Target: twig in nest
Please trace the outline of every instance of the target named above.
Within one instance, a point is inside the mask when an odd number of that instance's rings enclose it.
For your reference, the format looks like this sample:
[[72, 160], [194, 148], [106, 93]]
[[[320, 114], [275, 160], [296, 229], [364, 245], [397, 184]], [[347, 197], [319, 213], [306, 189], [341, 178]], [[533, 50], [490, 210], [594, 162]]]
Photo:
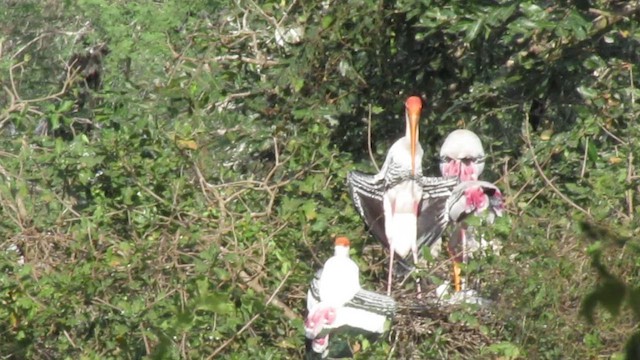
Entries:
[[606, 129], [606, 127], [601, 124], [599, 124], [599, 126], [601, 129], [602, 130], [612, 138], [617, 141], [620, 145], [628, 145], [627, 142], [624, 141]]
[[372, 113], [372, 109], [371, 104], [369, 104], [368, 109], [368, 150], [370, 158], [374, 166], [379, 173], [380, 170], [377, 164], [373, 155], [372, 148], [371, 133]]
[[[631, 188], [632, 178], [634, 174], [633, 157], [633, 142], [628, 135], [628, 144], [630, 144], [628, 155], [627, 177], [626, 181], [629, 188], [626, 192], [627, 204], [628, 215], [630, 219], [633, 219], [633, 198], [634, 192]], [[634, 86], [632, 66], [629, 66], [629, 73], [631, 92], [631, 99], [632, 109], [636, 108], [635, 107], [635, 86]], [[632, 118], [635, 119], [635, 112], [632, 113]]]
[[583, 160], [581, 169], [580, 178], [584, 178], [585, 173], [586, 169], [586, 165], [588, 153], [589, 143], [589, 137], [586, 137], [585, 143], [585, 147], [583, 156]]
[[[633, 161], [633, 155], [632, 151], [629, 151], [628, 156], [627, 178], [626, 180], [629, 187], [631, 187], [632, 180], [632, 176], [634, 172]], [[626, 191], [627, 203], [628, 217], [633, 220], [633, 190], [630, 188]]]
[[[292, 310], [292, 309], [272, 295], [267, 304], [271, 303], [275, 306], [281, 309], [286, 317], [292, 320], [300, 317]], [[249, 287], [258, 293], [266, 293], [265, 289], [258, 283], [256, 281], [252, 281], [252, 277], [244, 271], [240, 271], [239, 275], [244, 283]]]
[[284, 21], [285, 21], [294, 5], [296, 4], [297, 0], [293, 0], [284, 13], [284, 14], [281, 19], [280, 19], [276, 25], [278, 27], [280, 27]]
[[63, 331], [63, 332], [65, 336], [70, 343], [73, 347], [74, 348], [78, 348], [77, 346], [70, 336], [66, 330]]
[[590, 218], [591, 218], [591, 214], [586, 210], [575, 203], [571, 199], [561, 192], [545, 174], [538, 161], [530, 139], [529, 124], [528, 114], [525, 112], [525, 120], [524, 128], [525, 126], [524, 139], [527, 146], [531, 153], [533, 162], [535, 167], [540, 175], [543, 179], [546, 184], [559, 196], [566, 202], [571, 206], [578, 210], [582, 212]]
[[399, 334], [396, 330], [396, 332], [394, 332], [394, 339], [393, 341], [387, 357], [387, 360], [390, 360], [395, 351], [397, 344], [398, 346], [399, 338]]

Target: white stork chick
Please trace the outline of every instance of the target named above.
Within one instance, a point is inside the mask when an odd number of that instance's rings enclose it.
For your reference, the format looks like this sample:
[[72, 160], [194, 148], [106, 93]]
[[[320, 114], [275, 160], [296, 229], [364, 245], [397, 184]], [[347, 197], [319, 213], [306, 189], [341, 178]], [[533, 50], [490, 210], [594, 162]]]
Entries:
[[[459, 129], [450, 133], [446, 138], [440, 150], [440, 171], [443, 176], [455, 176], [462, 182], [478, 180], [484, 169], [485, 161], [485, 153], [480, 139], [474, 132], [464, 129]], [[447, 246], [449, 252], [453, 260], [454, 274], [453, 273], [455, 291], [460, 291], [462, 287], [459, 263], [466, 263], [473, 252], [489, 245], [484, 239], [476, 240], [473, 234], [469, 232], [467, 224], [463, 221], [458, 221]], [[465, 196], [467, 204], [460, 204], [457, 209], [452, 209], [454, 213], [471, 203], [478, 206], [477, 212], [484, 210], [488, 203], [481, 188], [477, 187], [469, 187]], [[502, 195], [496, 187], [495, 197], [502, 199]], [[451, 218], [457, 218], [456, 214], [452, 214]]]
[[328, 347], [328, 334], [322, 337], [317, 337], [325, 327], [338, 327], [337, 320], [344, 317], [340, 315], [345, 303], [351, 300], [361, 288], [359, 278], [359, 269], [357, 265], [349, 256], [350, 243], [347, 237], [338, 237], [335, 241], [335, 254], [324, 263], [318, 286], [320, 299], [318, 303], [309, 292], [307, 298], [308, 315], [305, 324], [305, 336], [313, 340], [312, 347], [314, 351], [321, 353]]
[[479, 176], [483, 172], [485, 160], [485, 153], [481, 142], [479, 138], [474, 132], [464, 129], [459, 129], [450, 133], [445, 140], [440, 151], [440, 171], [443, 176], [453, 176], [457, 177], [462, 181], [467, 181], [478, 180]]

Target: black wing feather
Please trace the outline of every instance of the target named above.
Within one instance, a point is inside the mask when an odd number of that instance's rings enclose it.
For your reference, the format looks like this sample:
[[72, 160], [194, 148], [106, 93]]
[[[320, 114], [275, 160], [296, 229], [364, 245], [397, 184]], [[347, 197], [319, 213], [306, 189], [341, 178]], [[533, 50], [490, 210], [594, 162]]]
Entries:
[[386, 236], [385, 225], [383, 200], [384, 186], [384, 180], [376, 180], [374, 175], [367, 174], [356, 171], [351, 171], [347, 177], [347, 182], [350, 195], [358, 212], [362, 218], [365, 224], [374, 237], [380, 241], [384, 246], [388, 248], [389, 244]]
[[453, 190], [459, 182], [458, 177], [422, 177], [421, 182], [423, 189], [423, 197], [418, 214], [417, 233], [417, 246], [419, 251], [425, 246], [431, 247], [442, 235], [448, 223], [447, 208], [447, 201], [451, 195]]

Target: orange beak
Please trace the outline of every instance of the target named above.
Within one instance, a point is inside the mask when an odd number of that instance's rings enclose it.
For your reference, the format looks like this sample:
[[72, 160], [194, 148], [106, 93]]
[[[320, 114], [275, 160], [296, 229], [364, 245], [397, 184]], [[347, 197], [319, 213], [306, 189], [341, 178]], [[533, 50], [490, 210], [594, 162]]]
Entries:
[[417, 109], [409, 109], [408, 112], [410, 131], [411, 160], [412, 170], [412, 174], [415, 175], [416, 173], [415, 168], [416, 170], [415, 158], [417, 142], [418, 127], [420, 116], [420, 109]]

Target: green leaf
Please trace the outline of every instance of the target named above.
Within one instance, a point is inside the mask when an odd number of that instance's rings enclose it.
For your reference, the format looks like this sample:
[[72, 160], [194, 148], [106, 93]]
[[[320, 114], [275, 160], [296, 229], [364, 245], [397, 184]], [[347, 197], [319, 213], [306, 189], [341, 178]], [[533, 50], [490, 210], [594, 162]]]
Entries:
[[200, 297], [196, 300], [196, 304], [195, 309], [198, 310], [210, 311], [220, 315], [224, 315], [232, 313], [234, 309], [234, 305], [229, 301], [229, 294], [219, 293], [210, 293], [205, 296]]
[[328, 28], [333, 24], [335, 20], [334, 17], [330, 16], [331, 15], [327, 15], [322, 18], [322, 20], [321, 25], [323, 29], [327, 29]]
[[578, 86], [577, 91], [586, 99], [593, 99], [599, 96], [599, 92], [595, 89], [589, 87], [583, 86]]
[[490, 345], [487, 349], [491, 354], [497, 355], [503, 357], [507, 359], [515, 359], [520, 358], [521, 354], [520, 348], [516, 345], [512, 343], [508, 342], [499, 342]]
[[474, 40], [480, 33], [484, 24], [484, 19], [480, 19], [476, 20], [468, 29], [466, 34], [465, 39], [466, 42], [470, 42]]

